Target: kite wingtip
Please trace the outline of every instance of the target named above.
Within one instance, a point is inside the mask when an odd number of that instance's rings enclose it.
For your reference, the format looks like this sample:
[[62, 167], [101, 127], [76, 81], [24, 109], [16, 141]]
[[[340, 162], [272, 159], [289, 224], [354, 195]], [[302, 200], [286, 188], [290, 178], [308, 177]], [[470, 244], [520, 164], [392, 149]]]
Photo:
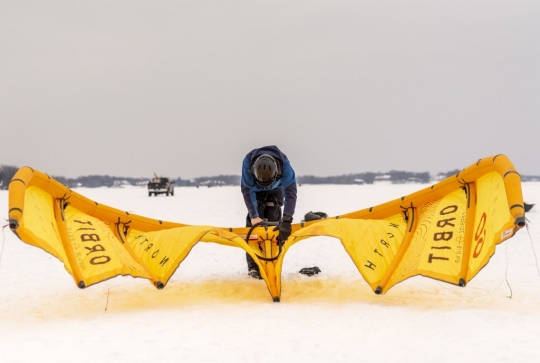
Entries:
[[273, 297], [273, 302], [275, 303], [279, 303], [280, 302], [280, 298], [278, 297]]
[[86, 288], [86, 286], [84, 282], [85, 281], [81, 281], [76, 285], [81, 289], [82, 289]]
[[458, 285], [461, 287], [465, 287], [466, 285], [465, 279], [461, 278], [460, 279]]
[[379, 286], [374, 290], [375, 294], [380, 295], [382, 292], [382, 288], [383, 287]]

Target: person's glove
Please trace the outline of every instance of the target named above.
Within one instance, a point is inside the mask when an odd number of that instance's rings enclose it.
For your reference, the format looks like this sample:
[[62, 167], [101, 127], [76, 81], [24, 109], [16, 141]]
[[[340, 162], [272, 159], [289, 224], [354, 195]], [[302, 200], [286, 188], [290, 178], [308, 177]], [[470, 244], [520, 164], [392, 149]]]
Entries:
[[279, 230], [278, 241], [278, 242], [282, 244], [287, 240], [290, 235], [292, 231], [292, 225], [291, 227], [292, 219], [294, 219], [290, 216], [285, 214], [281, 220], [278, 225], [274, 230]]

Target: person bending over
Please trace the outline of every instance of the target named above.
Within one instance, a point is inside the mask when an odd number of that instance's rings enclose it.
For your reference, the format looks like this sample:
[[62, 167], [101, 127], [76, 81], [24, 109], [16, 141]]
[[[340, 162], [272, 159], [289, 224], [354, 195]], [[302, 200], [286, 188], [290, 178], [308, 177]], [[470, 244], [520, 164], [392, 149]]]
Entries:
[[[266, 219], [270, 222], [279, 222], [278, 227], [279, 231], [278, 242], [283, 244], [291, 234], [291, 227], [297, 199], [297, 189], [295, 173], [286, 155], [281, 152], [277, 146], [265, 146], [251, 151], [244, 157], [242, 166], [241, 189], [248, 212], [246, 219], [246, 226], [250, 227]], [[251, 256], [246, 253], [248, 273], [251, 277], [261, 279], [259, 268]]]

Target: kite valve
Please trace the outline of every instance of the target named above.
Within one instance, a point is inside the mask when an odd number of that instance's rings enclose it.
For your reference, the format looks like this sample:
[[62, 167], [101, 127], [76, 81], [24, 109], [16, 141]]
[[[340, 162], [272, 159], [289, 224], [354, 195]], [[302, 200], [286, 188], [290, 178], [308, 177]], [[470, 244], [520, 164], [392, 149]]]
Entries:
[[[270, 222], [265, 219], [264, 220], [255, 224], [251, 226], [247, 234], [244, 239], [246, 243], [249, 243], [249, 241], [253, 241], [251, 233], [252, 233], [253, 229], [260, 226], [264, 226], [265, 230], [268, 231], [268, 226], [278, 226], [280, 222]], [[257, 254], [255, 254], [257, 258], [258, 258], [263, 261], [273, 261], [277, 260], [280, 255], [282, 251], [283, 245], [282, 243], [277, 243], [278, 249], [277, 255], [269, 258], [261, 256]], [[268, 237], [268, 232], [267, 235]]]
[[9, 226], [11, 230], [13, 230], [17, 229], [19, 225], [17, 220], [11, 219], [9, 221]]

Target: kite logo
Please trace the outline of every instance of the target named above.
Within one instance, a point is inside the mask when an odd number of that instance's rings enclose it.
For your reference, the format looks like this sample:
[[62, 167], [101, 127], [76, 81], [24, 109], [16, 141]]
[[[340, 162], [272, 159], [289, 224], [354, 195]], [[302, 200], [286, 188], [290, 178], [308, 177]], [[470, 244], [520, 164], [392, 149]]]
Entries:
[[481, 217], [475, 234], [475, 238], [476, 244], [473, 255], [473, 258], [477, 258], [480, 254], [482, 250], [486, 236], [486, 228], [485, 230], [487, 216], [485, 212], [484, 212]]
[[513, 229], [509, 229], [505, 231], [504, 231], [501, 236], [501, 239], [507, 238], [507, 237], [512, 235]]
[[[79, 237], [82, 243], [88, 243], [93, 245], [90, 247], [83, 247], [88, 251], [87, 256], [93, 253], [97, 253], [100, 255], [96, 256], [92, 255], [93, 257], [89, 260], [90, 264], [95, 265], [106, 264], [112, 259], [106, 254], [106, 250], [102, 244], [96, 243], [101, 241], [100, 236], [95, 233], [82, 233]], [[96, 231], [95, 227], [94, 227], [90, 221], [84, 221], [74, 220], [74, 222], [81, 224], [91, 226], [89, 227], [81, 227], [77, 229], [77, 232], [82, 231]]]
[[[142, 247], [142, 251], [140, 252], [146, 252], [144, 253], [152, 252], [151, 257], [153, 259], [154, 259], [158, 256], [160, 251], [159, 249], [152, 251], [153, 246], [154, 248], [154, 244], [149, 241], [145, 234], [142, 234], [138, 236], [137, 235], [136, 240], [141, 240], [141, 242], [139, 242], [139, 246], [147, 243], [149, 244], [144, 247]], [[158, 264], [164, 267], [167, 262], [169, 261], [169, 257], [165, 256], [164, 256]]]
[[[434, 234], [434, 241], [439, 241], [443, 240], [446, 241], [450, 241], [453, 236], [453, 231], [445, 231], [439, 232]], [[455, 227], [455, 217], [446, 219], [438, 220], [436, 224], [437, 227], [442, 228], [447, 227], [445, 226]], [[450, 205], [441, 210], [440, 213], [442, 216], [454, 213], [459, 209], [456, 205]]]
[[[433, 238], [433, 242], [440, 242], [446, 244], [442, 246], [432, 246], [431, 249], [438, 250], [449, 250], [453, 247], [450, 246], [454, 234], [453, 230], [438, 232], [434, 233]], [[450, 218], [444, 218], [437, 221], [436, 226], [439, 228], [455, 228], [455, 216]], [[445, 216], [452, 215], [458, 211], [458, 205], [448, 205], [439, 212], [440, 216]], [[450, 259], [448, 257], [440, 256], [436, 256], [432, 253], [430, 253], [428, 259], [428, 263], [433, 263], [434, 260], [448, 261]]]

